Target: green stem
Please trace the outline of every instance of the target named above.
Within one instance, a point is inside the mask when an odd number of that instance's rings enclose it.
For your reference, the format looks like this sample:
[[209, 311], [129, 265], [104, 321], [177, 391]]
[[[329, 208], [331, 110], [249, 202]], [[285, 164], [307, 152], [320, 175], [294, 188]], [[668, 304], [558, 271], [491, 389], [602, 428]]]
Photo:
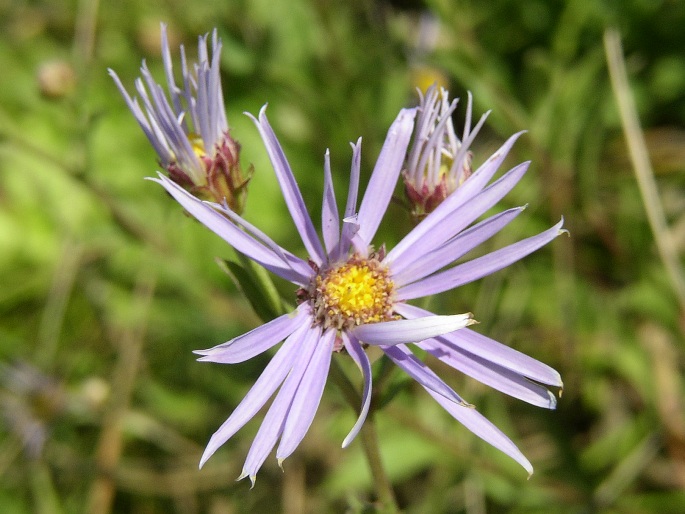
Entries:
[[[363, 450], [369, 465], [378, 499], [381, 505], [380, 512], [389, 514], [399, 512], [392, 485], [382, 463], [374, 416], [374, 406], [373, 401], [367, 417], [361, 429], [360, 434]], [[353, 409], [357, 410], [361, 404], [361, 397], [343, 370], [338, 360], [333, 358], [331, 369], [331, 376], [340, 389], [347, 402], [351, 405]]]

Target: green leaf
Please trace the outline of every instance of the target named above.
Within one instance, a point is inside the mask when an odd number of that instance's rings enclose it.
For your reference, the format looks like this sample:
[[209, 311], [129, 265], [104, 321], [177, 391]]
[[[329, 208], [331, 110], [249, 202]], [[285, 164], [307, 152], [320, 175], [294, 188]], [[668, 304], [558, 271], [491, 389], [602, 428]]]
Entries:
[[217, 263], [232, 279], [240, 291], [248, 301], [261, 320], [268, 321], [285, 313], [285, 307], [271, 279], [266, 270], [243, 256], [242, 264], [222, 259], [217, 259]]

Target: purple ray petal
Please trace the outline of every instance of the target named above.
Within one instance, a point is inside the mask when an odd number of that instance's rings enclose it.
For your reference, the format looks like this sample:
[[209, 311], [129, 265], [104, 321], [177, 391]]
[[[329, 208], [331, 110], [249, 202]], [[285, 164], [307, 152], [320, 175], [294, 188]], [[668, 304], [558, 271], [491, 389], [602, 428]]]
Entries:
[[[467, 328], [441, 336], [452, 344], [470, 353], [497, 365], [524, 376], [536, 382], [557, 387], [564, 387], [558, 372], [549, 366], [525, 354]], [[409, 319], [425, 317], [433, 313], [407, 304], [398, 304], [394, 307], [397, 313]]]
[[258, 129], [265, 145], [275, 173], [278, 180], [288, 209], [310, 257], [319, 266], [325, 261], [325, 255], [312, 221], [304, 203], [301, 193], [286, 157], [279, 142], [270, 125], [265, 113], [266, 105], [259, 112], [259, 120], [250, 114], [246, 113], [253, 121]]
[[[344, 216], [344, 221], [342, 229], [339, 247], [332, 257], [333, 262], [344, 259], [351, 246], [351, 240], [359, 232], [359, 226], [356, 220], [356, 213], [360, 174], [361, 150], [361, 138], [359, 138], [356, 144], [351, 144], [353, 152], [349, 187]], [[353, 217], [355, 217], [354, 223], [350, 222]]]
[[263, 406], [285, 379], [299, 355], [302, 342], [307, 339], [310, 330], [309, 325], [303, 324], [289, 337], [271, 360], [253, 386], [230, 416], [212, 436], [209, 441], [200, 461], [201, 468], [213, 453], [250, 420]]
[[516, 140], [524, 132], [520, 132], [512, 136], [475, 172], [458, 188], [449, 196], [432, 212], [408, 234], [403, 239], [399, 244], [388, 253], [387, 262], [392, 262], [406, 251], [417, 245], [421, 245], [423, 240], [427, 236], [445, 229], [445, 220], [451, 216], [455, 210], [472, 198], [482, 190], [496, 172]]
[[362, 373], [364, 382], [362, 397], [362, 405], [359, 417], [347, 436], [345, 438], [342, 444], [342, 448], [346, 448], [354, 439], [361, 429], [366, 419], [371, 403], [372, 379], [371, 366], [370, 362], [364, 350], [357, 339], [343, 331], [342, 337], [346, 349], [359, 368]]
[[253, 486], [255, 481], [256, 474], [282, 434], [296, 393], [315, 350], [322, 331], [318, 328], [306, 330], [304, 339], [299, 348], [298, 356], [290, 372], [269, 409], [257, 433], [246, 458], [241, 475], [238, 480], [249, 476]]
[[289, 457], [303, 439], [313, 420], [321, 399], [328, 374], [336, 335], [336, 329], [328, 329], [317, 343], [313, 355], [298, 387], [287, 418], [276, 454], [279, 464]]
[[511, 396], [540, 407], [551, 409], [556, 408], [556, 397], [544, 387], [531, 381], [519, 374], [497, 365], [478, 356], [465, 351], [442, 337], [422, 341], [418, 346], [455, 369], [491, 387]]
[[533, 468], [531, 464], [514, 443], [510, 439], [474, 408], [469, 406], [463, 406], [450, 401], [429, 389], [424, 387], [431, 396], [450, 414], [458, 421], [476, 435], [491, 445], [509, 456], [519, 463], [528, 472], [529, 476], [533, 474]]
[[[159, 183], [180, 203], [182, 207], [204, 225], [218, 235], [236, 249], [278, 276], [300, 285], [307, 285], [312, 270], [304, 261], [294, 262], [295, 257], [285, 263], [280, 256], [241, 230], [234, 224], [210, 206], [190, 194], [173, 182], [160, 174], [159, 178], [150, 178], [149, 180]], [[283, 250], [283, 254], [289, 253]]]
[[450, 213], [445, 213], [446, 217], [440, 225], [424, 235], [419, 243], [399, 254], [390, 252], [384, 262], [392, 263], [392, 268], [395, 273], [400, 273], [410, 262], [419, 262], [426, 256], [430, 256], [434, 251], [456, 235], [498, 202], [512, 189], [525, 174], [529, 166], [530, 162], [525, 162], [513, 168], [495, 182], [474, 196], [466, 203], [459, 205]]
[[422, 318], [398, 320], [360, 325], [350, 329], [350, 333], [361, 342], [373, 345], [394, 345], [402, 343], [415, 343], [419, 341], [458, 330], [474, 323], [471, 313], [457, 315], [445, 316], [430, 315]]
[[125, 89], [121, 81], [116, 73], [112, 69], [108, 69], [109, 73], [139, 125], [155, 150], [163, 164], [168, 164], [172, 158], [170, 151], [163, 137], [160, 137], [158, 133], [154, 131], [136, 99], [131, 97]]
[[382, 346], [380, 347], [387, 356], [399, 367], [420, 384], [424, 387], [432, 391], [445, 398], [449, 401], [464, 405], [469, 405], [465, 401], [436, 375], [428, 366], [415, 356], [407, 346], [403, 344], [399, 344], [394, 346]]
[[479, 245], [493, 236], [501, 230], [525, 209], [523, 207], [518, 207], [503, 212], [486, 219], [453, 238], [438, 248], [407, 265], [400, 273], [396, 272], [394, 264], [392, 268], [393, 282], [399, 287], [423, 278], [454, 262]]
[[563, 224], [563, 218], [559, 223], [546, 231], [481, 257], [472, 260], [408, 285], [401, 287], [397, 290], [397, 295], [402, 301], [426, 296], [450, 290], [493, 273], [519, 260], [548, 243], [564, 232], [561, 228]]
[[161, 45], [163, 65], [167, 82], [170, 97], [172, 101], [174, 110], [177, 113], [181, 113], [183, 109], [178, 92], [179, 90], [175, 83], [173, 72], [173, 63], [167, 37], [167, 24], [161, 22]]
[[368, 245], [373, 238], [390, 201], [402, 167], [413, 128], [413, 121], [416, 113], [416, 109], [402, 109], [390, 128], [372, 174], [359, 210], [360, 229], [359, 234], [362, 240]]
[[325, 248], [330, 256], [339, 243], [340, 236], [339, 215], [334, 190], [331, 172], [330, 157], [330, 152], [326, 149], [324, 167], [324, 189], [322, 211], [322, 231]]
[[204, 202], [222, 213], [238, 226], [243, 228], [250, 235], [260, 243], [268, 248], [290, 267], [297, 271], [310, 275], [312, 272], [310, 266], [303, 260], [283, 248], [279, 245], [262, 231], [250, 223], [233, 211], [226, 205], [222, 205], [211, 202]]
[[307, 304], [301, 304], [295, 312], [281, 316], [238, 337], [209, 349], [193, 351], [197, 354], [204, 355], [198, 361], [228, 364], [243, 362], [267, 350], [292, 334], [298, 326], [308, 322], [311, 324], [311, 310]]

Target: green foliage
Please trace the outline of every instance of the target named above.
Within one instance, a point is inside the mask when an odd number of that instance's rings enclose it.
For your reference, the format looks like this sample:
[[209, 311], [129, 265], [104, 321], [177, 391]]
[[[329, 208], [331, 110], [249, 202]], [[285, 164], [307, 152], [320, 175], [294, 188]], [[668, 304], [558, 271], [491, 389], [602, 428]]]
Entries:
[[[556, 412], [533, 408], [438, 366], [440, 375], [515, 440], [537, 469], [531, 480], [507, 457], [481, 443], [399, 373], [385, 375], [381, 362], [373, 370], [387, 385], [377, 417], [383, 461], [405, 512], [685, 512], [685, 435], [683, 315], [657, 253], [625, 147], [602, 49], [603, 30], [615, 26], [621, 31], [632, 86], [676, 248], [683, 255], [685, 144], [685, 64], [678, 50], [685, 47], [685, 2], [639, 0], [586, 2], [429, 0], [424, 3], [342, 0], [168, 2], [0, 1], [0, 60], [3, 64], [0, 110], [0, 513], [92, 513], [98, 494], [111, 494], [111, 512], [343, 512], [375, 512], [375, 494], [358, 440], [344, 451], [338, 447], [357, 417], [330, 383], [313, 427], [282, 473], [270, 457], [252, 492], [244, 482], [234, 484], [260, 419], [247, 425], [198, 472], [203, 447], [262, 371], [268, 355], [234, 367], [196, 362], [192, 350], [218, 345], [285, 311], [278, 294], [295, 301], [293, 286], [276, 282], [264, 296], [265, 275], [239, 260], [220, 239], [184, 214], [157, 186], [142, 179], [157, 171], [154, 153], [105, 72], [111, 66], [130, 89], [143, 58], [160, 79], [159, 20], [169, 23], [172, 48], [182, 43], [192, 57], [197, 36], [217, 27], [224, 44], [222, 69], [231, 135], [241, 142], [243, 163], [256, 166], [245, 217], [296, 254], [304, 256], [256, 130], [242, 112], [256, 113], [264, 103], [316, 221], [319, 217], [324, 151], [329, 147], [337, 193], [346, 192], [351, 154], [348, 143], [363, 135], [362, 186], [368, 178], [389, 125], [400, 107], [417, 102], [412, 88], [421, 69], [445, 78], [454, 97], [473, 92], [476, 116], [493, 111], [473, 150], [478, 164], [509, 134], [526, 128], [508, 163], [533, 160], [527, 176], [501, 206], [529, 204], [522, 217], [478, 251], [498, 248], [550, 226], [563, 215], [570, 234], [513, 267], [430, 301], [437, 313], [474, 312], [480, 331], [558, 368], [566, 384]], [[407, 232], [411, 221], [401, 206], [394, 206], [381, 234], [389, 245]], [[442, 23], [435, 47], [416, 49], [417, 34], [424, 9]], [[238, 288], [214, 261], [225, 263]], [[42, 447], [26, 434], [46, 437]]]

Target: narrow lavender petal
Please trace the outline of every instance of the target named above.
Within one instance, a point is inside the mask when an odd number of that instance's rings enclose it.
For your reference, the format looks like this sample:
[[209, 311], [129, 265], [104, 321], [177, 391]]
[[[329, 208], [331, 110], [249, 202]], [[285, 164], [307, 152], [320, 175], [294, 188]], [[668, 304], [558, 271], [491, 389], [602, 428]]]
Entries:
[[361, 429], [365, 421], [371, 404], [372, 378], [371, 364], [364, 350], [358, 340], [344, 331], [341, 335], [346, 349], [348, 353], [356, 363], [362, 373], [364, 383], [362, 397], [362, 405], [359, 417], [347, 436], [345, 438], [342, 444], [342, 448], [346, 448], [354, 439]]
[[462, 138], [465, 139], [469, 138], [471, 130], [472, 111], [473, 99], [472, 95], [469, 90], [467, 93], [467, 108], [465, 118], [464, 129], [462, 134]]
[[414, 343], [461, 329], [474, 323], [471, 312], [465, 314], [445, 316], [430, 315], [423, 318], [396, 320], [378, 323], [366, 324], [354, 327], [349, 331], [353, 336], [364, 343], [374, 345], [394, 345], [404, 343]]
[[407, 346], [403, 344], [392, 346], [380, 346], [383, 351], [394, 363], [425, 388], [429, 389], [447, 400], [465, 406], [469, 404], [465, 401], [436, 375], [428, 366], [415, 356]]
[[[520, 132], [512, 136], [484, 163], [465, 182], [450, 195], [432, 212], [396, 245], [388, 254], [386, 258], [386, 262], [393, 262], [405, 252], [421, 244], [426, 236], [444, 229], [446, 219], [451, 217], [454, 211], [481, 191], [496, 172], [516, 140], [524, 132]], [[461, 148], [466, 148], [466, 141]]]
[[[471, 145], [475, 139], [486, 120], [492, 111], [486, 111], [481, 117], [476, 125], [468, 134], [464, 134], [462, 144], [454, 158], [452, 166], [449, 172], [450, 175], [461, 177], [461, 171], [463, 167], [463, 163], [469, 150]], [[481, 190], [487, 181], [480, 180], [483, 185], [479, 186]], [[479, 190], [476, 186], [475, 192]], [[468, 194], [475, 194], [473, 191]], [[458, 174], [455, 170], [459, 170]]]
[[219, 38], [217, 29], [215, 28], [212, 34], [212, 53], [213, 57], [212, 62], [212, 70], [213, 80], [216, 85], [216, 100], [218, 104], [216, 110], [216, 115], [218, 116], [217, 125], [222, 128], [222, 132], [228, 130], [228, 124], [224, 105], [223, 93], [221, 85], [220, 66], [222, 42]]
[[181, 93], [185, 101], [194, 127], [199, 125], [199, 120], [197, 119], [196, 104], [194, 96], [195, 82], [189, 69], [184, 46], [180, 44], [181, 64], [183, 83], [183, 89]]
[[207, 35], [198, 37], [198, 57], [199, 61], [195, 66], [197, 81], [197, 90], [195, 112], [196, 110], [198, 123], [196, 129], [203, 141], [208, 143], [212, 142], [211, 115], [209, 103], [210, 99], [208, 78], [209, 74], [208, 66], [207, 43]]
[[[181, 113], [175, 113], [170, 106], [163, 89], [155, 80], [145, 64], [141, 68], [142, 80], [136, 80], [136, 86], [146, 107], [149, 117], [155, 121], [159, 126], [173, 152], [175, 160], [179, 161], [184, 168], [188, 167], [193, 169], [185, 170], [198, 176], [194, 180], [200, 180], [201, 170], [200, 162], [192, 147], [188, 138], [181, 125]], [[149, 101], [144, 92], [144, 81], [147, 85], [152, 101]]]
[[159, 137], [150, 125], [143, 111], [139, 105], [136, 99], [131, 97], [125, 89], [117, 74], [112, 69], [108, 69], [109, 73], [139, 125], [150, 142], [163, 163], [168, 163], [171, 159], [171, 155], [168, 147], [165, 141]]
[[355, 144], [350, 144], [353, 150], [353, 154], [348, 194], [344, 215], [346, 218], [353, 215], [357, 212], [357, 203], [359, 186], [361, 157], [361, 145], [362, 139], [360, 137]]
[[439, 108], [436, 102], [439, 93], [436, 85], [433, 85], [428, 88], [425, 95], [417, 88], [419, 99], [419, 105], [417, 108], [417, 114], [414, 133], [414, 141], [408, 155], [405, 171], [408, 175], [410, 182], [417, 184], [422, 177], [422, 170], [419, 166], [418, 162], [423, 153], [439, 112]]
[[357, 222], [352, 223], [348, 221], [356, 214], [359, 184], [360, 174], [361, 152], [361, 138], [359, 138], [356, 144], [351, 144], [353, 151], [350, 179], [348, 194], [345, 210], [339, 246], [332, 258], [334, 262], [345, 258], [350, 247], [352, 238], [359, 232], [359, 226]]
[[305, 337], [300, 346], [297, 358], [290, 372], [269, 409], [256, 435], [245, 461], [242, 472], [238, 480], [248, 476], [254, 486], [256, 474], [282, 434], [287, 421], [294, 398], [319, 341], [321, 333], [320, 328], [307, 329]]
[[[499, 366], [503, 367], [537, 382], [548, 385], [559, 387], [564, 387], [558, 372], [549, 366], [525, 354], [467, 328], [442, 336], [442, 337], [457, 347]], [[395, 312], [409, 319], [424, 317], [433, 314], [426, 310], [406, 304], [395, 304]]]
[[218, 37], [216, 28], [213, 32], [212, 60], [208, 70], [208, 86], [210, 126], [212, 132], [210, 141], [215, 142], [219, 140], [228, 128], [225, 113], [221, 83], [220, 70], [220, 61], [222, 44]]
[[330, 256], [339, 243], [340, 233], [340, 227], [338, 209], [333, 184], [330, 161], [330, 152], [326, 149], [324, 167], [324, 189], [322, 211], [322, 231], [325, 249]]
[[508, 369], [504, 368], [478, 356], [465, 351], [453, 344], [443, 337], [422, 341], [418, 346], [455, 369], [491, 387], [511, 396], [536, 406], [551, 409], [556, 409], [556, 398], [548, 389]]
[[[416, 183], [420, 183], [423, 172], [427, 167], [429, 159], [432, 158], [433, 168], [429, 174], [429, 183], [434, 184], [438, 182], [442, 158], [441, 153], [447, 125], [451, 126], [451, 116], [457, 106], [457, 98], [448, 104], [446, 97], [443, 95], [441, 105], [435, 104], [435, 111], [432, 112], [434, 118], [430, 120], [432, 131], [419, 147], [420, 151], [420, 160], [416, 163], [414, 168], [409, 168], [411, 161], [406, 168], [411, 169], [417, 172]], [[438, 123], [435, 125], [435, 119], [439, 117]], [[431, 152], [426, 150], [431, 148]]]
[[287, 339], [266, 367], [255, 383], [229, 417], [211, 437], [202, 456], [199, 466], [202, 467], [215, 451], [229, 439], [252, 418], [263, 406], [285, 379], [293, 366], [293, 364], [300, 354], [300, 346], [307, 337], [307, 333], [310, 329], [308, 325], [303, 324], [294, 332]]
[[395, 272], [396, 267], [392, 266], [394, 283], [399, 287], [423, 278], [440, 269], [452, 263], [499, 232], [519, 214], [523, 211], [525, 206], [511, 209], [490, 217], [465, 231], [448, 241], [438, 248], [411, 263], [399, 273]]
[[208, 205], [221, 212], [239, 227], [241, 227], [258, 242], [264, 245], [269, 249], [291, 268], [308, 276], [312, 273], [311, 268], [308, 263], [283, 248], [262, 231], [250, 223], [226, 206], [211, 202], [204, 202]]
[[161, 23], [161, 47], [163, 64], [165, 72], [170, 97], [172, 102], [175, 113], [181, 113], [183, 110], [179, 95], [179, 90], [175, 82], [173, 72], [173, 64], [167, 36], [167, 26], [165, 23]]
[[259, 131], [265, 145], [281, 188], [287, 206], [306, 249], [312, 259], [317, 265], [321, 265], [325, 259], [324, 252], [294, 176], [278, 140], [271, 127], [266, 116], [264, 106], [260, 112], [258, 121], [252, 114], [247, 115], [252, 119]]
[[452, 416], [469, 430], [482, 439], [491, 445], [509, 456], [521, 465], [528, 472], [529, 476], [533, 474], [533, 468], [531, 464], [514, 443], [510, 439], [474, 408], [469, 406], [463, 406], [450, 401], [429, 389], [424, 387], [431, 396]]
[[302, 304], [296, 311], [279, 317], [244, 334], [224, 343], [209, 349], [193, 351], [197, 354], [204, 355], [198, 361], [231, 364], [247, 361], [269, 349], [292, 334], [296, 328], [306, 322], [305, 319], [311, 316], [311, 309], [302, 307], [307, 304]]
[[390, 263], [394, 273], [401, 273], [408, 264], [414, 262], [419, 262], [431, 254], [492, 207], [496, 205], [520, 180], [526, 172], [530, 163], [526, 162], [513, 168], [495, 182], [463, 204], [455, 208], [440, 226], [436, 226], [433, 230], [425, 234], [419, 243], [400, 254], [386, 257], [384, 262]]
[[276, 456], [280, 463], [292, 454], [304, 437], [310, 427], [321, 400], [330, 366], [334, 343], [336, 338], [336, 329], [327, 329], [317, 343], [314, 352], [300, 383], [289, 411], [277, 451]]
[[388, 131], [386, 139], [373, 171], [359, 210], [360, 229], [359, 235], [368, 246], [373, 238], [390, 201], [402, 167], [413, 128], [413, 122], [416, 113], [416, 109], [402, 109]]
[[561, 228], [563, 224], [563, 218], [559, 223], [547, 230], [537, 235], [523, 240], [481, 257], [472, 260], [408, 285], [399, 288], [396, 293], [400, 299], [407, 300], [426, 296], [446, 291], [481, 278], [512, 264], [548, 243], [564, 232]]
[[304, 285], [308, 283], [311, 270], [307, 271], [308, 266], [304, 262], [296, 269], [292, 262], [284, 263], [279, 255], [255, 240], [211, 207], [200, 200], [194, 197], [172, 181], [161, 175], [156, 179], [149, 179], [162, 185], [181, 205], [187, 211], [208, 228], [214, 232], [236, 249], [278, 276], [297, 284]]

